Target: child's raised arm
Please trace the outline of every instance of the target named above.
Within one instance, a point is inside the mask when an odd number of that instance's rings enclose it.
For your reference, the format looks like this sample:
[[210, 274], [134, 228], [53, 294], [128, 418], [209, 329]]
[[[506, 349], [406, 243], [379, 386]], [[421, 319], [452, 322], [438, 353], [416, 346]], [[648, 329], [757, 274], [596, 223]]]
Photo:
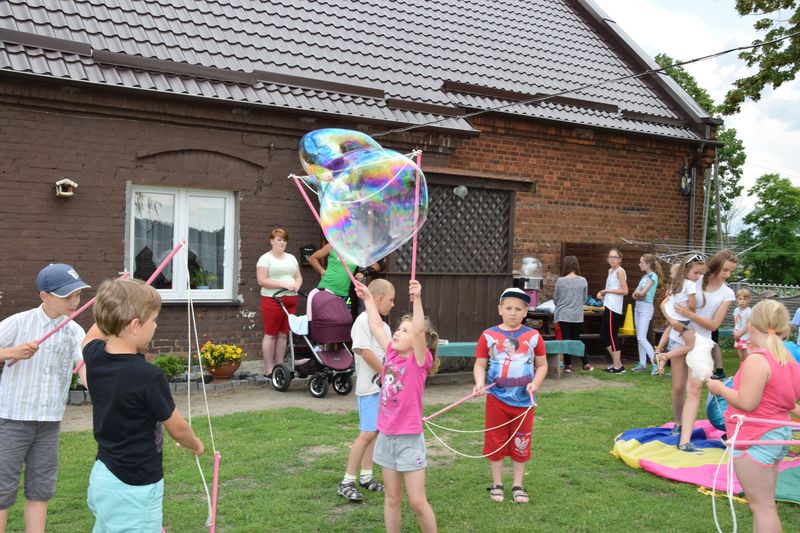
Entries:
[[373, 298], [366, 285], [356, 280], [354, 286], [358, 296], [364, 303], [368, 318], [368, 322], [372, 336], [377, 340], [380, 346], [384, 347], [388, 346], [389, 340], [386, 336], [383, 326], [383, 322], [381, 318]]
[[413, 301], [412, 323], [413, 341], [414, 354], [418, 365], [421, 366], [425, 365], [427, 347], [425, 339], [425, 319], [421, 296], [421, 284], [416, 280], [411, 280], [409, 286], [409, 294]]

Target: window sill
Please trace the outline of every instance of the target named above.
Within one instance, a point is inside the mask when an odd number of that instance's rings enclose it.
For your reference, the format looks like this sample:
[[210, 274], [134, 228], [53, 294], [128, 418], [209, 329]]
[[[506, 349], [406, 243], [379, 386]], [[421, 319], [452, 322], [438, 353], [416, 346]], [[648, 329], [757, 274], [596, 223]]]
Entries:
[[[192, 303], [196, 305], [201, 305], [207, 307], [237, 307], [243, 305], [243, 303], [237, 299], [229, 300], [206, 300], [193, 298]], [[162, 300], [162, 307], [171, 307], [186, 306], [189, 300], [184, 299], [180, 300], [172, 300], [166, 301]]]

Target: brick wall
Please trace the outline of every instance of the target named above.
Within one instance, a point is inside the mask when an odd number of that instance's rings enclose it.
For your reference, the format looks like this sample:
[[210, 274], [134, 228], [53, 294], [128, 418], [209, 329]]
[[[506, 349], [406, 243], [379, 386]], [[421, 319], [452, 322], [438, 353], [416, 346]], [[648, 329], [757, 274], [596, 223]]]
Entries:
[[[300, 135], [312, 129], [336, 126], [376, 132], [385, 126], [354, 124], [227, 105], [116, 91], [105, 91], [46, 83], [0, 81], [0, 140], [4, 161], [0, 171], [4, 191], [0, 214], [2, 267], [0, 271], [0, 318], [38, 304], [34, 275], [50, 261], [70, 262], [92, 286], [124, 269], [127, 183], [237, 191], [239, 200], [238, 301], [223, 305], [195, 305], [200, 338], [244, 345], [254, 359], [260, 357], [261, 326], [255, 272], [256, 259], [268, 249], [267, 233], [280, 225], [290, 234], [290, 251], [298, 257], [301, 244], [319, 245], [321, 232], [287, 175], [299, 169], [296, 148]], [[677, 240], [686, 237], [688, 200], [679, 194], [676, 171], [694, 151], [689, 145], [587, 130], [481, 117], [475, 123], [484, 133], [474, 139], [419, 132], [381, 141], [392, 147], [425, 146], [427, 164], [530, 181], [536, 192], [517, 193], [514, 248], [515, 266], [522, 256], [533, 254], [542, 259], [550, 276], [557, 274], [561, 242], [618, 242], [620, 238]], [[186, 304], [165, 304], [152, 352], [185, 352], [187, 332]], [[50, 186], [64, 176], [80, 183], [72, 199], [55, 199]], [[304, 289], [311, 289], [319, 278], [309, 267], [303, 267]], [[78, 320], [86, 328], [92, 323], [88, 313]]]

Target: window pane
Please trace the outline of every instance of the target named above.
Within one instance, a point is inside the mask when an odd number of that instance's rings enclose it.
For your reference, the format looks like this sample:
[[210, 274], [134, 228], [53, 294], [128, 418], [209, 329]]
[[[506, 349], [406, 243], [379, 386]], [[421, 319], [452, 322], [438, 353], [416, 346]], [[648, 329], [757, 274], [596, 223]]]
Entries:
[[[175, 200], [174, 195], [144, 192], [136, 192], [134, 196], [134, 278], [147, 280], [173, 248], [174, 221]], [[172, 269], [171, 264], [166, 266], [152, 284], [156, 289], [172, 289]]]
[[190, 196], [188, 201], [189, 249], [188, 259], [191, 284], [192, 288], [224, 289], [225, 215], [225, 199], [220, 197]]

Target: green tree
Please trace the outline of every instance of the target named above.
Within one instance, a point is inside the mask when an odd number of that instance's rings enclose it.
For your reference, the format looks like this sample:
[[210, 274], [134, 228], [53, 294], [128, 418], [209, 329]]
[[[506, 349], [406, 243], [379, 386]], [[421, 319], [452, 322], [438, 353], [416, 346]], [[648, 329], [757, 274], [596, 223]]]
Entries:
[[[720, 112], [729, 116], [739, 111], [742, 103], [748, 98], [758, 102], [766, 85], [777, 88], [785, 82], [793, 80], [800, 69], [800, 35], [795, 35], [790, 38], [741, 52], [739, 56], [747, 65], [759, 69], [754, 74], [735, 81], [720, 107]], [[736, 0], [736, 9], [741, 16], [759, 16], [753, 27], [760, 32], [765, 32], [763, 38], [754, 40], [752, 44], [757, 45], [775, 40], [800, 31], [800, 11], [796, 0]]]
[[800, 188], [793, 185], [789, 179], [781, 177], [777, 174], [763, 174], [748, 193], [757, 197], [754, 209], [743, 218], [745, 228], [739, 235], [737, 242], [744, 248], [761, 243], [743, 257], [743, 263], [751, 281], [795, 285], [800, 284]]
[[[738, 138], [736, 130], [726, 128], [722, 125], [717, 128], [717, 139], [725, 143], [724, 147], [718, 148], [720, 197], [720, 218], [723, 231], [723, 240], [730, 232], [732, 219], [735, 214], [734, 202], [741, 194], [744, 188], [740, 184], [746, 156], [742, 141]], [[715, 114], [717, 108], [710, 94], [703, 88], [699, 86], [695, 78], [680, 66], [664, 70], [699, 104], [710, 114]], [[720, 242], [717, 233], [717, 213], [715, 204], [712, 198], [707, 224], [707, 240]], [[663, 69], [680, 61], [662, 53], [655, 56], [656, 63]], [[710, 187], [706, 187], [706, 192], [711, 191]]]

